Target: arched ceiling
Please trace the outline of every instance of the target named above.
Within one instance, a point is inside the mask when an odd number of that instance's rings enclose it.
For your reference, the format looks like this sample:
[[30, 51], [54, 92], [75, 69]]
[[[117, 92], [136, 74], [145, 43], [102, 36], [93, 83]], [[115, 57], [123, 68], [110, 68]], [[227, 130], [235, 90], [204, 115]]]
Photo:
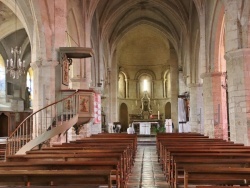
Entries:
[[131, 66], [143, 66], [162, 65], [166, 64], [169, 57], [169, 47], [168, 40], [163, 38], [165, 37], [161, 33], [151, 26], [144, 24], [142, 24], [130, 30], [120, 41], [117, 46], [117, 54], [118, 64], [122, 65]]
[[[22, 57], [25, 58], [26, 62], [30, 62], [30, 45], [29, 41], [28, 36], [22, 24], [13, 11], [3, 3], [1, 1], [0, 3], [0, 41], [1, 55], [5, 58], [3, 59], [7, 59], [11, 57], [11, 48], [16, 47], [14, 46], [22, 47]], [[28, 41], [28, 45], [27, 43], [26, 41]]]
[[101, 39], [107, 42], [110, 47], [112, 54], [112, 51], [116, 50], [118, 56], [119, 64], [134, 65], [159, 65], [163, 63], [166, 63], [169, 58], [169, 49], [175, 49], [178, 55], [183, 43], [183, 38], [189, 34], [190, 30], [192, 11], [196, 10], [193, 0], [100, 0], [96, 8], [95, 14], [99, 21]]
[[136, 26], [142, 22], [148, 22], [148, 24], [152, 23], [168, 37], [174, 47], [177, 48], [182, 34], [186, 34], [189, 29], [189, 20], [191, 13], [193, 4], [193, 0], [125, 0], [101, 0], [98, 5], [96, 9], [96, 13], [99, 18], [101, 30], [101, 34], [103, 38], [107, 38], [111, 43], [116, 41], [117, 37], [119, 40], [119, 35], [122, 35], [124, 31], [132, 26]]

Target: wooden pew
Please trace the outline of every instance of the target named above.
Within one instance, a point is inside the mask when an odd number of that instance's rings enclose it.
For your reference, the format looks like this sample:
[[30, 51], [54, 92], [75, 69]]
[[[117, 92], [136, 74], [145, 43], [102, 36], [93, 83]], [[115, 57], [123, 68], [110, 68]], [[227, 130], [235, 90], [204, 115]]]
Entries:
[[199, 184], [208, 185], [219, 185], [223, 184], [230, 185], [242, 185], [247, 186], [245, 185], [250, 185], [250, 168], [237, 168], [231, 167], [233, 168], [223, 167], [217, 167], [219, 168], [213, 167], [206, 167], [208, 168], [192, 166], [194, 167], [192, 167], [184, 168], [184, 188], [189, 188], [187, 187], [191, 184], [195, 184], [195, 185]]
[[110, 160], [118, 162], [119, 166], [119, 170], [118, 171], [120, 178], [116, 179], [116, 180], [120, 185], [124, 185], [126, 183], [128, 176], [128, 172], [127, 168], [124, 167], [123, 157], [121, 152], [115, 153], [111, 153], [109, 152], [105, 153], [96, 152], [92, 152], [93, 150], [87, 153], [85, 152], [76, 153], [72, 153], [67, 151], [66, 153], [62, 153], [62, 151], [58, 153], [57, 152], [53, 153], [53, 151], [50, 151], [50, 153], [39, 154], [35, 153], [31, 153], [24, 155], [19, 155], [9, 156], [7, 157], [7, 161], [14, 162], [23, 162], [21, 163], [31, 162], [35, 163], [40, 162], [52, 162], [56, 163], [59, 162], [78, 162], [80, 163], [86, 161], [101, 161], [105, 162]]
[[117, 187], [120, 187], [121, 183], [120, 170], [120, 165], [118, 160], [101, 161], [99, 160], [89, 160], [87, 161], [34, 161], [30, 162], [30, 161], [23, 163], [25, 162], [6, 162], [0, 163], [0, 170], [110, 170], [114, 173], [111, 174], [110, 180], [115, 180], [116, 182]]
[[[201, 158], [197, 156], [201, 153], [209, 152], [216, 153], [221, 153], [225, 152], [225, 156], [219, 155], [228, 159], [233, 152], [233, 157], [238, 157], [242, 158], [246, 157], [244, 153], [249, 153], [249, 147], [246, 147], [242, 144], [235, 144], [231, 142], [226, 142], [220, 139], [208, 139], [200, 137], [185, 137], [185, 135], [183, 139], [180, 135], [175, 135], [171, 137], [171, 136], [159, 139], [159, 151], [158, 155], [160, 155], [160, 159], [164, 164], [168, 163], [167, 171], [169, 172], [169, 179], [172, 186], [175, 179], [174, 186], [177, 186], [178, 180], [178, 170], [173, 166], [179, 163], [171, 163], [175, 160], [174, 155], [179, 152], [182, 153], [177, 157], [182, 157], [187, 158], [187, 156], [183, 156], [187, 153], [190, 154], [196, 152], [197, 157], [196, 160]], [[234, 166], [241, 167], [242, 165], [245, 167], [241, 162], [232, 164], [228, 166]], [[191, 166], [197, 165], [194, 158], [194, 162]], [[214, 159], [217, 159], [217, 155], [213, 155]], [[243, 156], [240, 154], [234, 154], [235, 153], [243, 153]], [[193, 157], [192, 155], [188, 155], [189, 158]], [[203, 160], [206, 159], [205, 155], [201, 155], [204, 156]], [[206, 150], [202, 150], [205, 146]], [[211, 158], [211, 154], [207, 157]], [[175, 170], [177, 173], [175, 178]], [[226, 154], [226, 152], [231, 152], [229, 153]], [[185, 146], [182, 145], [185, 144]], [[224, 164], [219, 164], [222, 165]]]
[[[93, 170], [97, 171], [104, 170], [110, 170], [109, 183], [110, 187], [113, 179], [116, 180], [117, 187], [121, 187], [125, 186], [130, 169], [131, 171], [132, 161], [135, 155], [137, 144], [137, 136], [133, 134], [133, 136], [125, 134], [121, 136], [109, 134], [110, 135], [100, 135], [71, 142], [71, 143], [53, 146], [52, 148], [43, 148], [40, 150], [35, 150], [27, 152], [26, 155], [11, 156], [7, 156], [7, 161], [4, 166], [0, 164], [0, 170], [3, 169], [7, 171], [13, 171], [13, 169], [20, 169], [32, 170], [33, 172], [44, 171], [48, 173], [54, 169], [59, 171], [78, 170]], [[98, 178], [98, 174], [92, 175]], [[17, 171], [15, 170], [16, 174], [14, 175], [18, 176]], [[31, 174], [26, 174], [27, 178]], [[114, 172], [116, 172], [115, 177], [113, 176]], [[4, 175], [8, 176], [10, 175], [6, 174]], [[56, 180], [56, 181], [58, 185], [58, 180]]]
[[[171, 166], [170, 153], [171, 152], [183, 152], [189, 150], [191, 153], [194, 149], [195, 150], [203, 150], [198, 148], [206, 148], [206, 152], [208, 149], [209, 148], [211, 148], [210, 151], [213, 147], [214, 149], [216, 148], [220, 149], [225, 147], [226, 148], [230, 148], [231, 150], [231, 145], [234, 149], [235, 147], [235, 145], [231, 144], [224, 144], [227, 142], [216, 142], [218, 141], [210, 142], [203, 141], [199, 139], [195, 142], [191, 141], [187, 141], [185, 140], [186, 145], [181, 144], [183, 143], [178, 142], [175, 144], [168, 144], [164, 145], [164, 148], [162, 152], [161, 153], [160, 160], [163, 167], [163, 171], [166, 173]], [[191, 149], [189, 148], [194, 148], [193, 150]], [[240, 146], [238, 147], [242, 147], [244, 146]], [[196, 149], [195, 148], [196, 146]]]
[[241, 158], [240, 160], [236, 158], [234, 159], [230, 159], [206, 158], [202, 159], [198, 158], [186, 158], [184, 159], [175, 159], [174, 163], [174, 167], [172, 170], [171, 175], [174, 177], [171, 177], [171, 185], [176, 188], [178, 185], [179, 184], [183, 184], [184, 182], [184, 178], [183, 176], [181, 177], [179, 176], [180, 172], [182, 175], [184, 174], [184, 168], [188, 168], [190, 167], [197, 166], [205, 168], [210, 167], [236, 167], [249, 168], [250, 166], [250, 158]]
[[109, 188], [112, 188], [110, 177], [112, 173], [111, 170], [0, 170], [0, 185], [7, 186], [30, 186], [35, 185], [50, 186], [57, 185], [55, 186], [62, 185], [78, 185], [95, 184], [99, 184], [108, 185]]

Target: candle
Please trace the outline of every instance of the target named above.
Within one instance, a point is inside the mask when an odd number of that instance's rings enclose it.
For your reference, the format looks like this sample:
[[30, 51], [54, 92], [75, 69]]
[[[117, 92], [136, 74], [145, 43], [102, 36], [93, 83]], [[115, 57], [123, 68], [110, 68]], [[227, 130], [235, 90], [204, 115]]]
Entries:
[[137, 99], [135, 102], [135, 103], [137, 107]]
[[160, 119], [160, 115], [158, 110], [158, 119]]

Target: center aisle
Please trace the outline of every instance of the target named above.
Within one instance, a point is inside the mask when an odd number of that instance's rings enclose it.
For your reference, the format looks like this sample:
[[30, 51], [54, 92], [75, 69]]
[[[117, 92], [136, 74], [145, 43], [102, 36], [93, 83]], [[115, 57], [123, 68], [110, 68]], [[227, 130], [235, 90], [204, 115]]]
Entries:
[[[136, 156], [134, 166], [132, 167], [132, 171], [129, 177], [127, 185], [127, 188], [166, 188], [170, 187], [168, 183], [167, 184], [166, 179], [163, 173], [160, 165], [158, 161], [156, 150], [156, 145], [151, 145], [153, 144], [147, 145], [148, 144], [140, 145], [138, 141], [137, 155], [136, 153]], [[137, 140], [140, 141], [140, 138]]]

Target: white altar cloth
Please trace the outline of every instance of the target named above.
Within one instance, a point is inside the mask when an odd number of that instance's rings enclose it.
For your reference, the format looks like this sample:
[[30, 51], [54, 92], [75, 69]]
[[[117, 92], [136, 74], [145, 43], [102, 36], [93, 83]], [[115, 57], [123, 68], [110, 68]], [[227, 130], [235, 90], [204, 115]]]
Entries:
[[151, 124], [154, 123], [158, 124], [158, 122], [134, 122], [133, 121], [132, 126], [134, 129], [134, 124], [139, 124], [139, 134], [148, 135], [152, 134], [151, 133]]

